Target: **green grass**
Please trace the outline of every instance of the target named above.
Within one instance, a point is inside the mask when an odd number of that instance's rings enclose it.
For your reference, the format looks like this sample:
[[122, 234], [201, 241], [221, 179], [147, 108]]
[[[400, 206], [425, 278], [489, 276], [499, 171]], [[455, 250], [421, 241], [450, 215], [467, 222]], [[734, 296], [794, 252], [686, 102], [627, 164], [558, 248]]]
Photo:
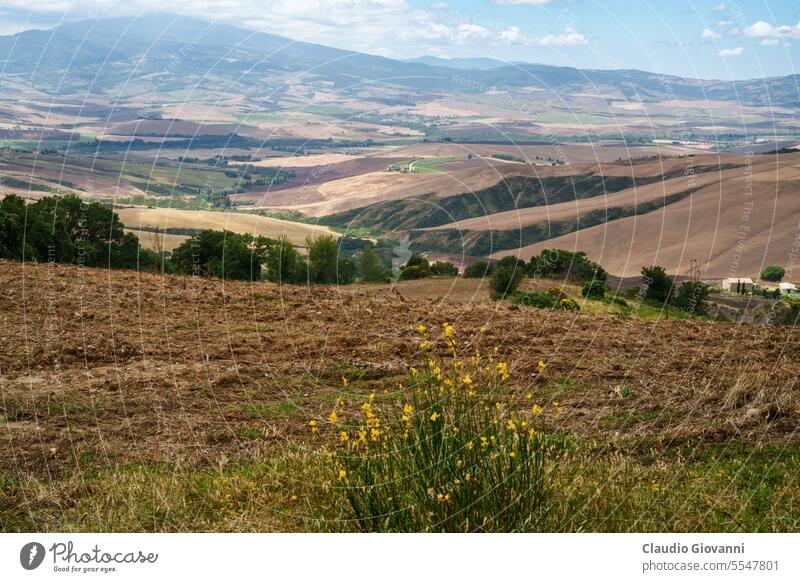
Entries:
[[242, 411], [253, 416], [253, 417], [267, 419], [279, 419], [288, 418], [294, 415], [299, 411], [299, 407], [292, 401], [282, 401], [282, 402], [251, 404], [242, 405]]

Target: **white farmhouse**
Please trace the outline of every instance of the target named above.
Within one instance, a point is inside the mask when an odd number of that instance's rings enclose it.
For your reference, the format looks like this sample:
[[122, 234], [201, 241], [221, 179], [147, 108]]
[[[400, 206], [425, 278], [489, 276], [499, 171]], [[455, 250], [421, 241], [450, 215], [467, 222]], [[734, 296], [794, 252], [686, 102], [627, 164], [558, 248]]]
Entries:
[[781, 282], [779, 285], [779, 289], [781, 293], [797, 293], [797, 287], [794, 283], [786, 282]]

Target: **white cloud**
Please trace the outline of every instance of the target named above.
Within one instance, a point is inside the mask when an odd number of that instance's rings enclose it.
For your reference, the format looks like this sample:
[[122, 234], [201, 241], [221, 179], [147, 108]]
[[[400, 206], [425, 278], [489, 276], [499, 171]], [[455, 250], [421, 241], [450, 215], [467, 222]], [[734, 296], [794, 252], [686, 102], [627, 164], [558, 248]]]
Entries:
[[715, 5], [712, 9], [713, 11], [718, 12], [722, 12], [726, 9], [726, 5], [725, 2], [720, 2], [719, 4]]
[[737, 47], [732, 49], [723, 49], [719, 51], [719, 57], [730, 57], [741, 56], [745, 50], [741, 47]]
[[561, 34], [557, 35], [547, 35], [533, 39], [533, 44], [540, 46], [551, 47], [560, 47], [579, 46], [588, 44], [588, 37], [584, 34], [573, 29], [567, 26]]
[[492, 0], [493, 4], [504, 5], [522, 5], [543, 6], [550, 3], [551, 0]]
[[723, 27], [731, 26], [736, 23], [732, 20], [723, 19], [725, 20], [719, 20], [717, 23], [718, 26]]
[[775, 46], [781, 43], [781, 41], [777, 39], [773, 38], [768, 38], [761, 40], [759, 44], [762, 46]]
[[744, 35], [753, 38], [780, 38], [787, 37], [796, 39], [800, 39], [800, 22], [796, 25], [785, 25], [775, 26], [765, 21], [761, 20], [744, 29]]
[[721, 34], [712, 30], [708, 28], [704, 28], [701, 33], [701, 38], [715, 40], [721, 38]]
[[500, 31], [499, 38], [510, 43], [516, 43], [521, 41], [523, 37], [521, 32], [518, 27], [512, 26]]
[[431, 8], [435, 10], [442, 10], [447, 8], [448, 6], [446, 3], [442, 2], [435, 2], [437, 3], [432, 4]]
[[489, 30], [482, 26], [474, 24], [463, 24], [459, 25], [455, 34], [455, 40], [460, 43], [467, 43], [487, 39], [490, 35]]

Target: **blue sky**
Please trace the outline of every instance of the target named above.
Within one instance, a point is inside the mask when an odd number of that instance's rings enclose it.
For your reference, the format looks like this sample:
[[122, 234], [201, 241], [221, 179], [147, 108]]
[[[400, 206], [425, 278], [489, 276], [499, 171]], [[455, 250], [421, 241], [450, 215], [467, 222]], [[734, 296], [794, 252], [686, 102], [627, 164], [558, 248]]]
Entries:
[[[711, 0], [661, 2], [572, 0], [465, 0], [451, 1], [393, 0], [227, 0], [223, 5], [217, 0], [196, 0], [175, 5], [174, 12], [206, 19], [213, 19], [304, 40], [397, 58], [409, 58], [427, 54], [445, 57], [487, 56], [509, 61], [522, 61], [589, 68], [632, 68], [690, 77], [732, 79], [794, 74], [796, 60], [800, 58], [800, 3], [796, 0], [765, 0], [726, 2]], [[153, 0], [0, 0], [0, 33], [11, 33], [31, 27], [47, 28], [60, 22], [93, 17], [129, 16], [166, 9], [164, 3]]]

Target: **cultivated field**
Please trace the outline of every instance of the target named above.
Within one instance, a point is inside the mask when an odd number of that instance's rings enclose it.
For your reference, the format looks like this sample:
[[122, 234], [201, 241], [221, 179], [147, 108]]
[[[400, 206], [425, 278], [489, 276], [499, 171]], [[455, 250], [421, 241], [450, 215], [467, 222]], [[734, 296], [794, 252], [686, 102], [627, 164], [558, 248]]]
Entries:
[[133, 207], [115, 209], [123, 224], [130, 229], [140, 230], [144, 228], [156, 229], [199, 229], [228, 230], [234, 232], [274, 238], [285, 236], [294, 244], [304, 246], [306, 237], [328, 234], [335, 236], [339, 236], [326, 227], [282, 220], [250, 214], [231, 212], [195, 211], [165, 208], [152, 208]]
[[[487, 304], [416, 297], [405, 283], [399, 296], [386, 287], [298, 288], [41, 265], [0, 262], [0, 359], [4, 446], [0, 448], [0, 525], [5, 530], [183, 531], [188, 530], [261, 531], [360, 529], [341, 503], [347, 484], [329, 475], [329, 456], [320, 448], [337, 446], [337, 432], [329, 429], [332, 407], [344, 418], [357, 417], [365, 399], [379, 411], [406, 396], [410, 365], [424, 370], [428, 356], [448, 362], [446, 322], [454, 326], [455, 348], [467, 357], [479, 350], [508, 365], [508, 377], [499, 396], [507, 406], [538, 407], [537, 429], [565, 440], [551, 461], [555, 486], [548, 498], [549, 516], [540, 527], [555, 530], [792, 531], [800, 525], [798, 373], [798, 330], [691, 321], [652, 321]], [[423, 349], [418, 324], [424, 324], [433, 347]]]

